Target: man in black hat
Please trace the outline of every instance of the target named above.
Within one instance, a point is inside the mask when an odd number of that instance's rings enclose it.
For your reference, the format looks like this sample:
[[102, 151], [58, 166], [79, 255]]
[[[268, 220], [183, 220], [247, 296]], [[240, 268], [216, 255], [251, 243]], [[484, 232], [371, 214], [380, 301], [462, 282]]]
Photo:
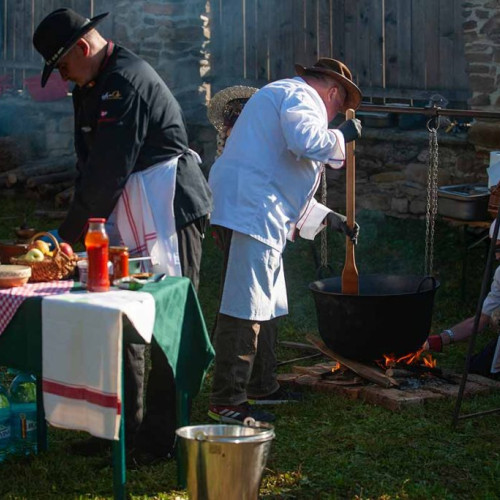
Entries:
[[299, 235], [310, 240], [326, 225], [356, 241], [359, 227], [348, 227], [345, 217], [318, 203], [314, 198], [324, 167], [341, 168], [345, 159], [345, 144], [360, 136], [361, 126], [358, 119], [346, 120], [336, 130], [328, 127], [337, 113], [360, 106], [361, 93], [346, 65], [334, 59], [321, 58], [311, 67], [295, 66], [299, 76], [270, 83], [251, 96], [236, 121], [223, 151], [210, 170], [209, 181], [214, 197], [214, 210], [211, 217], [212, 224], [219, 226], [225, 246], [224, 281], [221, 302], [214, 335], [215, 361], [209, 416], [218, 422], [241, 423], [248, 417], [263, 421], [273, 421], [274, 415], [255, 406], [277, 404], [296, 400], [298, 395], [282, 390], [277, 380], [275, 346], [277, 338], [276, 319], [288, 313], [288, 308], [282, 256], [287, 240]]
[[[136, 224], [145, 223], [136, 214], [149, 210], [159, 240], [166, 235], [157, 258], [157, 265], [188, 277], [198, 286], [203, 234], [212, 203], [210, 191], [199, 165], [199, 156], [189, 149], [184, 119], [179, 105], [167, 86], [151, 66], [129, 50], [103, 38], [95, 28], [106, 17], [107, 13], [88, 19], [69, 9], [58, 9], [42, 20], [34, 33], [33, 44], [45, 60], [41, 83], [43, 88], [54, 69], [58, 69], [63, 79], [74, 82], [73, 99], [75, 118], [75, 144], [78, 176], [75, 185], [75, 194], [67, 215], [59, 229], [59, 234], [65, 241], [76, 242], [84, 235], [89, 217], [107, 217], [111, 244], [126, 242]], [[129, 345], [125, 362], [125, 415], [127, 446], [133, 446], [151, 459], [167, 457], [171, 452], [175, 436], [175, 387], [172, 371], [157, 345], [152, 342], [152, 366], [147, 389], [147, 412], [143, 414], [144, 345]], [[141, 204], [135, 199], [128, 199], [124, 207], [124, 194], [132, 183], [145, 187], [147, 200]], [[148, 241], [141, 240], [139, 234], [139, 241], [134, 242], [138, 249], [148, 249]], [[162, 196], [151, 196], [148, 186], [156, 189]]]

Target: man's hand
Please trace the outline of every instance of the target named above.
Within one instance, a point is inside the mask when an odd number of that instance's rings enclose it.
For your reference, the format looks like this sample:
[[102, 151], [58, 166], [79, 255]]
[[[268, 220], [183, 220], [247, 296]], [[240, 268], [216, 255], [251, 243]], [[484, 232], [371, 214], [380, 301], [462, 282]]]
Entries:
[[359, 233], [360, 228], [356, 221], [353, 229], [349, 228], [347, 224], [347, 219], [344, 215], [334, 212], [329, 212], [326, 217], [326, 222], [332, 230], [342, 232], [351, 239], [354, 244], [357, 244], [357, 240]]
[[338, 130], [343, 134], [345, 142], [347, 143], [355, 140], [361, 136], [361, 132], [362, 128], [360, 120], [356, 118], [350, 119], [345, 121], [338, 126]]

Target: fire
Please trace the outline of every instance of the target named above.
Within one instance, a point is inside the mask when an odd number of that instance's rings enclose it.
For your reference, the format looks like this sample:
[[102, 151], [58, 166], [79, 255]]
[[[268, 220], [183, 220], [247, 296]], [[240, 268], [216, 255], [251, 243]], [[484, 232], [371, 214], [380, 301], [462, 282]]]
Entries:
[[341, 364], [339, 362], [335, 362], [337, 363], [333, 366], [332, 365], [331, 372], [333, 373], [337, 371], [341, 368]]
[[384, 361], [381, 363], [384, 368], [392, 368], [400, 364], [412, 365], [421, 364], [426, 367], [431, 368], [435, 368], [438, 362], [428, 353], [422, 356], [424, 349], [421, 349], [417, 351], [403, 356], [398, 358], [393, 355], [383, 355]]

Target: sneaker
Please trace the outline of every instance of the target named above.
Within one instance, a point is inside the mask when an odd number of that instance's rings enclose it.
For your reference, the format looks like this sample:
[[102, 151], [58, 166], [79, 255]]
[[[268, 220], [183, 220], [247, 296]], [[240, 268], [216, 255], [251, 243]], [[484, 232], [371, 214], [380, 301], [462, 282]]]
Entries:
[[245, 403], [236, 406], [210, 405], [208, 413], [209, 417], [218, 422], [225, 423], [231, 423], [242, 424], [246, 418], [251, 417], [256, 421], [265, 422], [272, 422], [275, 420], [275, 416], [268, 412], [253, 408], [249, 403]]
[[301, 401], [303, 397], [302, 393], [290, 391], [280, 386], [275, 392], [271, 394], [266, 396], [252, 397], [250, 396], [248, 400], [250, 404], [259, 405], [274, 405], [288, 403], [295, 403]]

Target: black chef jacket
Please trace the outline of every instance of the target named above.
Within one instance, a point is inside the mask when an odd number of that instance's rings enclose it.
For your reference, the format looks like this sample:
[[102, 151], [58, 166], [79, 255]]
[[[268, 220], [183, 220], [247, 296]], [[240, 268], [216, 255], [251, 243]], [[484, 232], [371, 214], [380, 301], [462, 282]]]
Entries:
[[60, 236], [71, 243], [81, 238], [89, 217], [109, 217], [115, 206], [131, 174], [148, 168], [159, 162], [181, 155], [177, 168], [174, 210], [177, 229], [196, 219], [209, 213], [212, 209], [212, 200], [208, 184], [194, 156], [188, 152], [188, 140], [183, 114], [177, 101], [165, 83], [151, 66], [129, 50], [109, 42], [107, 54], [96, 79], [84, 87], [74, 87], [73, 100], [75, 119], [75, 142], [78, 175], [75, 184], [75, 195], [66, 217], [59, 229]]

